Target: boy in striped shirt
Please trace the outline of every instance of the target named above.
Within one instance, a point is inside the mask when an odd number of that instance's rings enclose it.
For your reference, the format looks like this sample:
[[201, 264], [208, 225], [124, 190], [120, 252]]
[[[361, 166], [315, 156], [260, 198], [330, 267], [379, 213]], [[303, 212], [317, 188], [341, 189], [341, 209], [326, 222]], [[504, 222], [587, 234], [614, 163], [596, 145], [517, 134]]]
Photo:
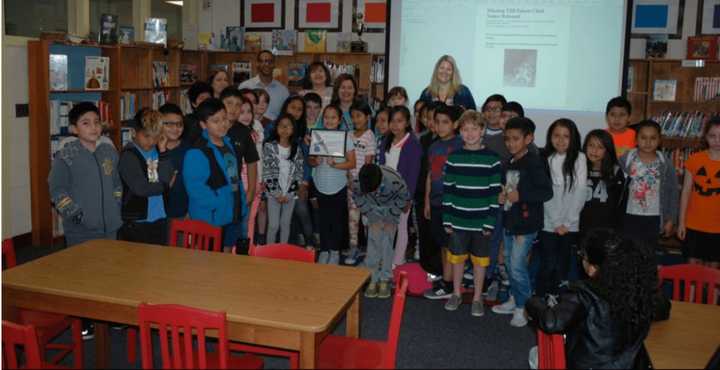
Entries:
[[489, 263], [489, 244], [491, 235], [494, 228], [499, 210], [498, 197], [501, 191], [501, 164], [498, 155], [484, 146], [482, 142], [487, 123], [482, 114], [473, 110], [467, 110], [458, 120], [461, 137], [464, 143], [463, 148], [452, 153], [447, 160], [443, 182], [443, 224], [450, 238], [448, 259], [452, 265], [454, 291], [445, 306], [446, 310], [455, 311], [462, 302], [460, 289], [465, 262], [470, 254], [474, 275], [474, 292], [471, 311], [472, 316], [482, 316], [484, 312], [482, 293], [485, 271]]

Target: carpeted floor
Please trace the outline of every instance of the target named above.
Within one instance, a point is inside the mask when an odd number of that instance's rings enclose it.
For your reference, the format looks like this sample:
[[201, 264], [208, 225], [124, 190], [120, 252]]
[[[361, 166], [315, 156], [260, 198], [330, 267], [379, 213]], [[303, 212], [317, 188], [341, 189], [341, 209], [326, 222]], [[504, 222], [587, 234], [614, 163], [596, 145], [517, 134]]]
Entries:
[[[432, 301], [420, 298], [408, 297], [401, 330], [397, 359], [398, 368], [528, 368], [528, 351], [535, 343], [534, 331], [530, 328], [514, 328], [509, 325], [510, 316], [497, 315], [486, 309], [485, 317], [477, 318], [470, 316], [470, 305], [464, 305], [458, 310], [454, 312], [445, 311], [443, 307], [444, 301]], [[363, 299], [361, 306], [361, 337], [371, 339], [386, 339], [392, 300]], [[139, 368], [141, 363], [129, 364], [126, 359], [126, 336], [124, 331], [111, 329], [111, 368]], [[17, 250], [18, 263], [23, 263], [53, 252], [58, 248], [24, 247]], [[85, 342], [85, 363], [87, 368], [93, 368], [95, 363], [94, 341], [90, 340]], [[265, 368], [288, 368], [288, 360], [279, 358], [266, 358]], [[344, 330], [344, 322], [341, 322], [335, 332], [341, 334]]]

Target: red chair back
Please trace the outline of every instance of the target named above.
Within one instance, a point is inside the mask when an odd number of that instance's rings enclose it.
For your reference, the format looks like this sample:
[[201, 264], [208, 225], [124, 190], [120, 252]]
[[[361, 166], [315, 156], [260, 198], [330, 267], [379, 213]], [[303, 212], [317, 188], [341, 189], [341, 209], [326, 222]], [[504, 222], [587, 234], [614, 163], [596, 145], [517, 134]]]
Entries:
[[564, 337], [560, 334], [548, 334], [539, 329], [537, 330], [538, 352], [538, 369], [566, 369], [566, 363], [564, 347]]
[[[152, 305], [142, 303], [138, 308], [138, 317], [140, 329], [140, 334], [142, 365], [144, 369], [153, 369], [152, 352], [151, 325], [158, 327], [160, 342], [162, 367], [175, 369], [192, 368], [208, 369], [208, 354], [206, 348], [206, 330], [213, 330], [217, 331], [219, 362], [219, 368], [228, 369], [229, 353], [227, 342], [226, 312], [213, 312], [174, 304]], [[186, 335], [193, 332], [196, 334], [198, 346], [197, 353], [193, 346], [193, 335]], [[181, 336], [181, 331], [186, 334]]]
[[[695, 303], [703, 303], [703, 291], [705, 286], [707, 286], [707, 298], [706, 303], [710, 304], [714, 304], [715, 288], [720, 285], [720, 270], [696, 264], [681, 264], [669, 266], [660, 266], [659, 275], [660, 284], [665, 280], [672, 280], [673, 288], [672, 300], [685, 301]], [[681, 284], [684, 291], [682, 297], [680, 291]], [[694, 295], [691, 297], [691, 291], [694, 284]]]
[[383, 361], [382, 367], [390, 369], [396, 368], [396, 356], [398, 345], [401, 326], [403, 317], [407, 291], [408, 287], [408, 280], [406, 272], [401, 272], [396, 281], [396, 288], [394, 296], [392, 311], [388, 331], [388, 337], [386, 346], [386, 355]]
[[[170, 230], [169, 245], [174, 246], [180, 246], [191, 249], [208, 250], [217, 252], [222, 250], [222, 229], [198, 220], [172, 220]], [[178, 242], [178, 233], [182, 233], [181, 245]]]
[[[24, 368], [33, 368], [38, 369], [43, 367], [40, 348], [37, 333], [35, 327], [31, 325], [20, 325], [3, 320], [2, 325], [3, 368], [16, 369], [20, 368], [16, 351], [16, 347], [21, 346], [24, 348], [24, 355], [25, 361]], [[3, 242], [3, 253], [5, 244]]]
[[315, 263], [315, 251], [306, 249], [301, 247], [289, 244], [275, 244], [258, 247], [253, 244], [251, 244], [249, 248], [249, 256], [270, 258], [288, 260], [311, 263]]
[[6, 239], [2, 241], [2, 250], [3, 270], [6, 269], [11, 268], [16, 266], [16, 257], [15, 253], [14, 246], [12, 239]]

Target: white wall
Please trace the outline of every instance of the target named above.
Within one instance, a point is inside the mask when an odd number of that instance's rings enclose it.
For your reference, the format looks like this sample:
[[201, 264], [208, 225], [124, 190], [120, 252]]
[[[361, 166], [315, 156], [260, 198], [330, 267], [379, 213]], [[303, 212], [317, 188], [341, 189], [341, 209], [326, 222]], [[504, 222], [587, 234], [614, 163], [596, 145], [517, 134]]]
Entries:
[[2, 176], [2, 239], [26, 233], [31, 232], [29, 153], [29, 118], [15, 118], [15, 104], [29, 102], [28, 88], [27, 47], [2, 45]]
[[[202, 9], [202, 0], [198, 6], [200, 6], [198, 24], [199, 32], [215, 32], [216, 36], [224, 32], [226, 26], [233, 26], [240, 25], [241, 13], [240, 2], [236, 0], [210, 0], [211, 4], [210, 9]], [[364, 33], [362, 37], [368, 44], [368, 51], [371, 53], [385, 53], [385, 33]], [[342, 18], [342, 32], [352, 32], [352, 22], [353, 0], [341, 0]], [[286, 0], [285, 11], [285, 29], [294, 29], [294, 24], [295, 0]], [[327, 52], [334, 52], [336, 49], [336, 37], [337, 33], [332, 32], [328, 32], [327, 45]], [[267, 45], [271, 45], [271, 32], [262, 32], [263, 43]], [[304, 40], [304, 36], [301, 31], [298, 36], [298, 49], [302, 50], [302, 40]], [[356, 40], [356, 35], [354, 35], [352, 40]]]
[[[697, 19], [698, 4], [698, 0], [685, 0], [685, 6], [683, 16], [682, 35], [682, 39], [668, 39], [668, 51], [666, 55], [666, 59], [684, 59], [686, 56], [687, 42], [687, 37], [695, 35]], [[645, 59], [645, 53], [646, 39], [631, 39], [630, 46], [630, 51], [629, 58], [636, 59]]]

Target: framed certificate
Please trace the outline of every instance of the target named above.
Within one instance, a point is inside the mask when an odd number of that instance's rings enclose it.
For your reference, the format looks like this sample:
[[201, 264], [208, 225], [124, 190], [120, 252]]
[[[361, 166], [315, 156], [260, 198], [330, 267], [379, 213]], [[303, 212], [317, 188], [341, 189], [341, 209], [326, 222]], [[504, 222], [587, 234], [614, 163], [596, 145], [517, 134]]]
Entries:
[[342, 130], [313, 129], [311, 132], [311, 141], [309, 154], [316, 156], [341, 157], [345, 157], [346, 149], [346, 142], [347, 132]]

